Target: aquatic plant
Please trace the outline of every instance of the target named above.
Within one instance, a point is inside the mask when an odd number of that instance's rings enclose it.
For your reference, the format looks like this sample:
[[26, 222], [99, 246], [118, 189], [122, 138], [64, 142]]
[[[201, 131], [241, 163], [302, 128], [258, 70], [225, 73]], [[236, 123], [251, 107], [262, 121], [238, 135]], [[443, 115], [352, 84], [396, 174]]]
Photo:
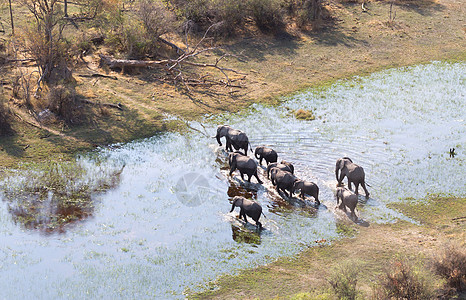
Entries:
[[311, 120], [315, 120], [315, 117], [312, 111], [301, 109], [299, 109], [295, 111], [294, 114], [296, 118], [302, 120], [306, 120], [310, 121]]

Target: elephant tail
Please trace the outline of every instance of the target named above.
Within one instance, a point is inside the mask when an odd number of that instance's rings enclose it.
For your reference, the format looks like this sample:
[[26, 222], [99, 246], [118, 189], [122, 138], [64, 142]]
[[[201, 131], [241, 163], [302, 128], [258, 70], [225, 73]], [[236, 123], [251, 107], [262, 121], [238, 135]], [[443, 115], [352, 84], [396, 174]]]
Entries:
[[248, 144], [250, 149], [253, 154], [254, 152], [252, 148], [251, 144], [248, 140]]
[[265, 217], [263, 218], [267, 218], [265, 214], [262, 212], [260, 213]]

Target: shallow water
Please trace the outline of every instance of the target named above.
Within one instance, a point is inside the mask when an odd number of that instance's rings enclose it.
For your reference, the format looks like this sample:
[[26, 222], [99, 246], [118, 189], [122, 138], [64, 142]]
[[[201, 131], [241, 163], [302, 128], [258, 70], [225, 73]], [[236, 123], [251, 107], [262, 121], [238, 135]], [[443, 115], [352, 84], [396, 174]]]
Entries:
[[[8, 207], [14, 204], [4, 198], [0, 205], [0, 283], [0, 298], [182, 298], [186, 289], [195, 290], [222, 274], [267, 263], [281, 256], [294, 254], [318, 241], [338, 238], [337, 222], [346, 216], [335, 210], [335, 160], [348, 155], [356, 163], [364, 167], [371, 197], [367, 200], [361, 195], [357, 213], [365, 227], [373, 223], [392, 222], [399, 218], [409, 219], [385, 207], [389, 203], [410, 198], [421, 200], [430, 194], [466, 195], [464, 164], [466, 137], [466, 64], [433, 63], [426, 65], [387, 71], [338, 83], [324, 90], [313, 90], [291, 97], [277, 107], [253, 106], [247, 113], [218, 116], [203, 122], [205, 129], [193, 121], [191, 125], [207, 135], [192, 130], [183, 135], [172, 133], [95, 152], [77, 159], [78, 164], [85, 166], [91, 178], [103, 170], [126, 166], [121, 173], [117, 187], [94, 195], [92, 213], [79, 221], [70, 222], [61, 232], [44, 235], [39, 230], [29, 229], [17, 222]], [[213, 138], [217, 124], [228, 124], [247, 133], [253, 146], [266, 145], [277, 150], [280, 160], [293, 161], [297, 176], [318, 183], [322, 205], [318, 209], [312, 208], [312, 199], [305, 203], [295, 200], [290, 203], [280, 198], [261, 174], [265, 185], [243, 183], [238, 174], [231, 178], [227, 176], [226, 154]], [[266, 218], [260, 218], [265, 230], [258, 234], [253, 225], [237, 220], [238, 208], [232, 214], [229, 200], [237, 194], [256, 199], [263, 207]], [[318, 118], [314, 121], [296, 120], [290, 112], [299, 108], [312, 110]], [[451, 147], [456, 147], [457, 157], [450, 158], [448, 152]]]

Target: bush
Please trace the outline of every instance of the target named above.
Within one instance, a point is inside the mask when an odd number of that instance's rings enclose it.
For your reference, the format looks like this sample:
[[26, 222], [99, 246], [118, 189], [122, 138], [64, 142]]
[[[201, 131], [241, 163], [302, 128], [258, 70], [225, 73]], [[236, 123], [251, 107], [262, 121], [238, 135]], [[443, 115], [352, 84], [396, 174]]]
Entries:
[[294, 112], [296, 118], [302, 120], [315, 120], [315, 117], [312, 111], [301, 109], [299, 109]]
[[58, 85], [51, 88], [48, 95], [48, 108], [55, 114], [60, 117], [68, 124], [76, 124], [80, 122], [82, 117], [82, 112], [79, 108], [77, 99], [74, 90], [69, 89], [62, 85]]
[[251, 11], [251, 15], [257, 26], [261, 30], [267, 32], [276, 31], [282, 29], [284, 26], [284, 22], [282, 17], [283, 13], [282, 9], [278, 1], [268, 0], [250, 0], [248, 4]]
[[344, 299], [351, 300], [356, 299], [358, 293], [356, 287], [358, 278], [359, 268], [359, 264], [355, 262], [351, 261], [346, 261], [332, 269], [328, 280], [334, 292], [338, 299]]
[[457, 246], [449, 245], [434, 259], [434, 268], [437, 274], [446, 279], [447, 283], [449, 287], [454, 289], [458, 292], [463, 292], [466, 288], [466, 252], [464, 249]]
[[399, 299], [422, 300], [433, 299], [435, 295], [433, 286], [428, 284], [426, 273], [423, 273], [421, 269], [411, 264], [405, 259], [397, 259], [387, 268], [379, 278], [377, 285], [374, 291], [374, 295], [376, 299]]
[[8, 108], [5, 104], [5, 100], [3, 94], [0, 97], [0, 135], [4, 135], [9, 133], [11, 132], [11, 128], [9, 123], [10, 113], [10, 112]]

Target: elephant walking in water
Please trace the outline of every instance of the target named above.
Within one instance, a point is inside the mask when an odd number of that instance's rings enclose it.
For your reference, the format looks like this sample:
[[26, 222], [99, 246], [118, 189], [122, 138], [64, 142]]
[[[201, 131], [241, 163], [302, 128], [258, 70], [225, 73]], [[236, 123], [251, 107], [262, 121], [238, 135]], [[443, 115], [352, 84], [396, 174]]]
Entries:
[[[344, 157], [337, 160], [336, 164], [335, 171], [336, 178], [338, 182], [338, 186], [340, 186], [345, 176], [348, 178], [348, 187], [351, 191], [353, 182], [355, 186], [355, 194], [358, 195], [358, 190], [360, 183], [364, 190], [367, 198], [369, 197], [369, 193], [366, 187], [365, 182], [365, 173], [363, 168], [358, 165], [353, 163], [351, 159], [347, 157]], [[340, 176], [339, 174], [340, 171]]]
[[346, 188], [338, 187], [336, 192], [337, 200], [337, 206], [339, 202], [341, 199], [341, 203], [338, 207], [346, 212], [346, 208], [350, 208], [350, 215], [353, 220], [357, 220], [358, 219], [355, 213], [355, 209], [357, 205], [358, 201], [358, 196]]
[[236, 207], [240, 207], [240, 211], [239, 218], [243, 217], [245, 222], [247, 223], [248, 222], [246, 216], [246, 215], [250, 217], [255, 221], [256, 225], [259, 229], [262, 228], [262, 224], [259, 221], [262, 211], [262, 207], [256, 202], [245, 198], [241, 196], [235, 196], [233, 199], [232, 207], [229, 213], [233, 212], [234, 208]]
[[278, 163], [276, 162], [268, 164], [266, 171], [267, 177], [268, 179], [270, 174], [271, 169], [275, 167], [283, 171], [286, 171], [291, 173], [294, 174], [294, 166], [290, 163], [285, 161], [281, 161], [281, 163]]
[[277, 152], [273, 149], [262, 146], [258, 146], [260, 147], [256, 147], [254, 155], [255, 155], [256, 159], [259, 159], [259, 165], [262, 165], [262, 160], [265, 159], [267, 166], [268, 164], [277, 162], [278, 156]]
[[242, 179], [244, 180], [244, 174], [248, 175], [248, 182], [250, 182], [252, 176], [255, 176], [259, 184], [263, 183], [259, 178], [257, 172], [257, 162], [253, 159], [238, 152], [234, 152], [229, 154], [230, 175], [231, 177], [233, 173], [237, 168], [239, 171]]
[[296, 180], [298, 181], [295, 181], [292, 188], [291, 193], [292, 195], [296, 190], [300, 190], [301, 192], [300, 197], [301, 195], [302, 200], [304, 200], [304, 194], [310, 195], [310, 196], [314, 197], [315, 201], [317, 205], [321, 205], [318, 197], [319, 193], [319, 188], [315, 183], [301, 180]]
[[[287, 197], [291, 197], [292, 193], [292, 189], [295, 181], [298, 180], [292, 173], [281, 170], [275, 167], [270, 170], [272, 184], [275, 186], [278, 193], [279, 193], [281, 189], [282, 191]], [[290, 195], [287, 194], [286, 190], [290, 191]]]
[[246, 156], [247, 154], [248, 146], [250, 146], [248, 138], [245, 133], [239, 130], [233, 128], [227, 125], [219, 125], [217, 129], [216, 139], [219, 145], [219, 146], [223, 146], [220, 140], [221, 137], [225, 137], [226, 141], [225, 149], [228, 151], [233, 152], [233, 148], [237, 150], [243, 149]]

